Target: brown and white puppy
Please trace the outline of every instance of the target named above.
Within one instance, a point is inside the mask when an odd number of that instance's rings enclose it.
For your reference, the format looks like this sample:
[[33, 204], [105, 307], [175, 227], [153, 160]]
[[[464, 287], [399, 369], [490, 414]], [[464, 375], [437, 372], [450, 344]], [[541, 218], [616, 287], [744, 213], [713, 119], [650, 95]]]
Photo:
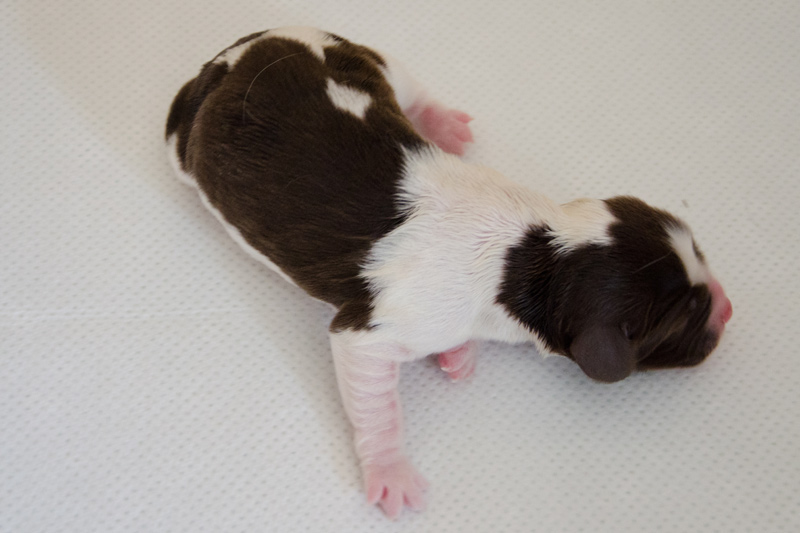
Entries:
[[354, 431], [369, 502], [378, 502], [389, 516], [396, 517], [405, 505], [422, 509], [425, 483], [403, 453], [402, 418], [397, 389], [399, 364], [433, 354], [453, 380], [472, 374], [477, 340], [532, 341], [541, 349], [570, 357], [593, 379], [612, 383], [636, 370], [699, 364], [715, 347], [731, 314], [731, 304], [710, 272], [685, 223], [630, 196], [556, 204], [486, 168], [466, 163], [450, 153], [460, 153], [471, 138], [468, 116], [431, 100], [395, 59], [313, 28], [285, 28], [247, 36], [209, 62], [176, 96], [166, 125], [169, 154], [180, 178], [197, 188], [203, 202], [248, 253], [315, 297], [338, 309], [329, 332], [340, 392]]

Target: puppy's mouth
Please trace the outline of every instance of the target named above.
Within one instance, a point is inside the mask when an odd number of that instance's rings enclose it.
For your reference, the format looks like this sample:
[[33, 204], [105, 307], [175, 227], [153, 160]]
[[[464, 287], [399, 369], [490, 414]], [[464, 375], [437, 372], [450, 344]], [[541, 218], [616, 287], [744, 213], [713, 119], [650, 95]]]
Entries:
[[700, 355], [699, 360], [694, 364], [698, 364], [707, 358], [710, 354], [718, 345], [721, 337], [722, 331], [716, 331], [709, 328], [701, 340], [698, 351]]
[[638, 370], [649, 370], [663, 368], [690, 367], [698, 365], [704, 361], [718, 345], [723, 331], [712, 328], [708, 323], [703, 327], [693, 332], [683, 332], [673, 335], [669, 340], [650, 349], [645, 349], [640, 354], [641, 359], [637, 363]]
[[717, 348], [725, 329], [726, 325], [732, 317], [733, 311], [731, 302], [726, 295], [718, 280], [712, 279], [708, 286], [711, 297], [711, 305], [707, 321], [694, 345], [690, 345], [684, 365], [693, 366], [702, 362]]

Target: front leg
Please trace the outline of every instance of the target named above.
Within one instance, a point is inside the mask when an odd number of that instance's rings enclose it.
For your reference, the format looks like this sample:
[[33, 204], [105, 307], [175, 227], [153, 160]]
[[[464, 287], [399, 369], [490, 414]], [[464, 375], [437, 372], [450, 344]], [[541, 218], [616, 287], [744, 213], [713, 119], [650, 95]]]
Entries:
[[363, 343], [363, 335], [350, 331], [331, 333], [331, 343], [338, 384], [346, 412], [353, 426], [356, 452], [360, 460], [368, 502], [379, 504], [389, 518], [397, 518], [405, 504], [417, 511], [424, 508], [423, 492], [428, 484], [411, 464], [404, 453], [402, 412], [398, 393], [399, 365], [397, 356], [400, 348], [394, 345]]
[[439, 353], [437, 356], [438, 363], [441, 369], [447, 373], [451, 380], [456, 381], [461, 381], [470, 377], [474, 374], [476, 362], [476, 357], [478, 345], [477, 341], [467, 341], [469, 342], [447, 351]]

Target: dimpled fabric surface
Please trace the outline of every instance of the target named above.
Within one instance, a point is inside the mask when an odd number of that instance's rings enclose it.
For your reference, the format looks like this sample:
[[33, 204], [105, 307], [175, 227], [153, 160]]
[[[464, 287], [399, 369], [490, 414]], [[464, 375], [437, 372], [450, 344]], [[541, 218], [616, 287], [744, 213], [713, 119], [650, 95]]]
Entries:
[[[794, 532], [800, 530], [800, 438], [798, 294], [800, 169], [800, 3], [793, 0], [396, 2], [338, 1], [55, 2], [11, 0], [0, 4], [0, 151], [0, 532], [223, 531], [412, 532]], [[531, 346], [485, 345], [471, 381], [451, 384], [430, 358], [403, 366], [401, 388], [411, 458], [431, 483], [428, 509], [391, 522], [366, 501], [339, 397], [325, 331], [333, 313], [244, 254], [189, 189], [174, 178], [163, 149], [163, 127], [172, 96], [204, 63], [240, 37], [268, 28], [296, 24], [317, 26], [398, 56], [440, 100], [470, 113], [476, 142], [465, 155], [557, 199], [634, 194], [687, 220], [734, 305], [734, 316], [717, 351], [702, 367], [637, 375], [612, 386], [593, 383], [568, 359], [539, 357]]]

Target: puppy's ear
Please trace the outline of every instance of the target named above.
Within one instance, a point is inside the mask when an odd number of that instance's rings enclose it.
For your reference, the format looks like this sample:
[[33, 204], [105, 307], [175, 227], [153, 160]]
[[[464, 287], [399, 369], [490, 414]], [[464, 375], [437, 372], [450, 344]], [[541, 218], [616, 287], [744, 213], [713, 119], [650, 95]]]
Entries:
[[596, 380], [609, 383], [621, 380], [630, 375], [636, 366], [635, 350], [631, 343], [625, 336], [621, 328], [602, 325], [590, 327], [584, 330], [575, 338], [570, 346], [570, 351], [574, 360], [589, 377]]

